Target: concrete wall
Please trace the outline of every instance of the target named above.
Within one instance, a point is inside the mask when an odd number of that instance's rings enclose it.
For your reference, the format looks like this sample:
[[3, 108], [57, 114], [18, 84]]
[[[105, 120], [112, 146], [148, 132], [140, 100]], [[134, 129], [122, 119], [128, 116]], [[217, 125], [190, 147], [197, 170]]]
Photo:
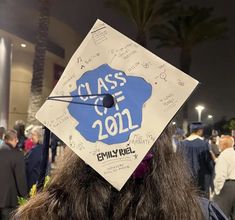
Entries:
[[21, 119], [25, 121], [27, 117], [28, 99], [29, 101], [30, 91], [30, 87], [32, 76], [32, 62], [33, 64], [32, 54], [27, 52], [21, 51], [13, 50], [12, 60], [11, 77], [10, 90], [9, 123], [9, 127], [13, 127], [12, 126], [16, 120]]

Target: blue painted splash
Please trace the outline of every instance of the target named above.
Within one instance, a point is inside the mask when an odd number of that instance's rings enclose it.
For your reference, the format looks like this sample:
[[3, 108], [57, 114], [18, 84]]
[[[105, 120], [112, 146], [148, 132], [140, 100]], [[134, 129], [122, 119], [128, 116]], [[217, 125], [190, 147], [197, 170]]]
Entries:
[[[91, 142], [100, 141], [107, 144], [113, 144], [125, 142], [129, 139], [130, 134], [141, 127], [142, 119], [142, 112], [143, 104], [150, 98], [152, 91], [152, 86], [141, 77], [127, 76], [123, 71], [114, 69], [106, 64], [104, 64], [93, 70], [85, 72], [80, 79], [78, 79], [76, 83], [77, 87], [71, 94], [71, 96], [93, 94], [110, 94], [114, 97], [116, 104], [111, 108], [105, 108], [101, 106], [92, 106], [70, 103], [68, 109], [71, 115], [79, 122], [76, 128], [85, 139]], [[74, 102], [79, 102], [97, 105], [102, 105], [102, 100], [104, 96], [92, 96], [90, 97], [75, 97], [71, 100]]]

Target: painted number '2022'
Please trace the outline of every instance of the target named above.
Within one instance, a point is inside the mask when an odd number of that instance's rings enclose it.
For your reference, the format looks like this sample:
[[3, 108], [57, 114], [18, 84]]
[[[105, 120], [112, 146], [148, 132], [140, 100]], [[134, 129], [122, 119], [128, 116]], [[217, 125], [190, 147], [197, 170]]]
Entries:
[[[92, 128], [96, 128], [98, 125], [99, 132], [98, 136], [98, 140], [103, 140], [109, 137], [110, 136], [115, 136], [115, 135], [124, 133], [137, 128], [140, 126], [136, 125], [133, 125], [133, 124], [130, 112], [128, 109], [124, 109], [121, 113], [119, 112], [114, 114], [114, 116], [107, 116], [104, 122], [104, 127], [103, 129], [103, 124], [101, 120], [97, 120], [93, 123]], [[129, 127], [124, 128], [123, 124], [123, 120], [127, 120], [127, 126]]]

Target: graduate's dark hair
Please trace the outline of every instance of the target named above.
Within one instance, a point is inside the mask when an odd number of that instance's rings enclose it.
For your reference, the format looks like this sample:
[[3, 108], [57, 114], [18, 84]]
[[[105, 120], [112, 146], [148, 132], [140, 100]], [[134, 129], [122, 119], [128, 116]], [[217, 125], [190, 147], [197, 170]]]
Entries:
[[167, 128], [152, 147], [153, 157], [150, 162], [151, 171], [141, 179], [130, 178], [120, 192], [115, 189], [95, 171], [87, 165], [73, 152], [68, 152], [61, 167], [57, 169], [55, 174], [46, 190], [39, 193], [23, 206], [19, 208], [13, 219], [27, 220], [32, 219], [36, 220], [51, 219], [61, 220], [66, 219], [72, 220], [79, 219], [85, 220], [92, 219], [110, 219], [114, 220], [131, 219], [139, 219], [143, 220], [147, 219], [172, 220], [202, 220], [202, 214], [197, 195], [191, 182], [187, 169], [181, 156], [172, 151], [171, 134]]

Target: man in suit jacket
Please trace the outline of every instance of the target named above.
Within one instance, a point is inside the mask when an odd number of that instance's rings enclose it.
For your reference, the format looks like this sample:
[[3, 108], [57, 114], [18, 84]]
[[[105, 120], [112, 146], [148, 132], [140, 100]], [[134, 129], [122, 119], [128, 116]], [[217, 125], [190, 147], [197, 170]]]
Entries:
[[16, 148], [18, 140], [17, 137], [17, 132], [13, 130], [10, 130], [6, 132], [4, 139], [4, 143], [0, 147], [0, 219], [4, 220], [10, 218], [10, 213], [17, 207], [18, 203], [17, 196], [24, 197], [27, 195], [27, 188], [25, 170], [24, 158], [22, 152], [17, 149]]

